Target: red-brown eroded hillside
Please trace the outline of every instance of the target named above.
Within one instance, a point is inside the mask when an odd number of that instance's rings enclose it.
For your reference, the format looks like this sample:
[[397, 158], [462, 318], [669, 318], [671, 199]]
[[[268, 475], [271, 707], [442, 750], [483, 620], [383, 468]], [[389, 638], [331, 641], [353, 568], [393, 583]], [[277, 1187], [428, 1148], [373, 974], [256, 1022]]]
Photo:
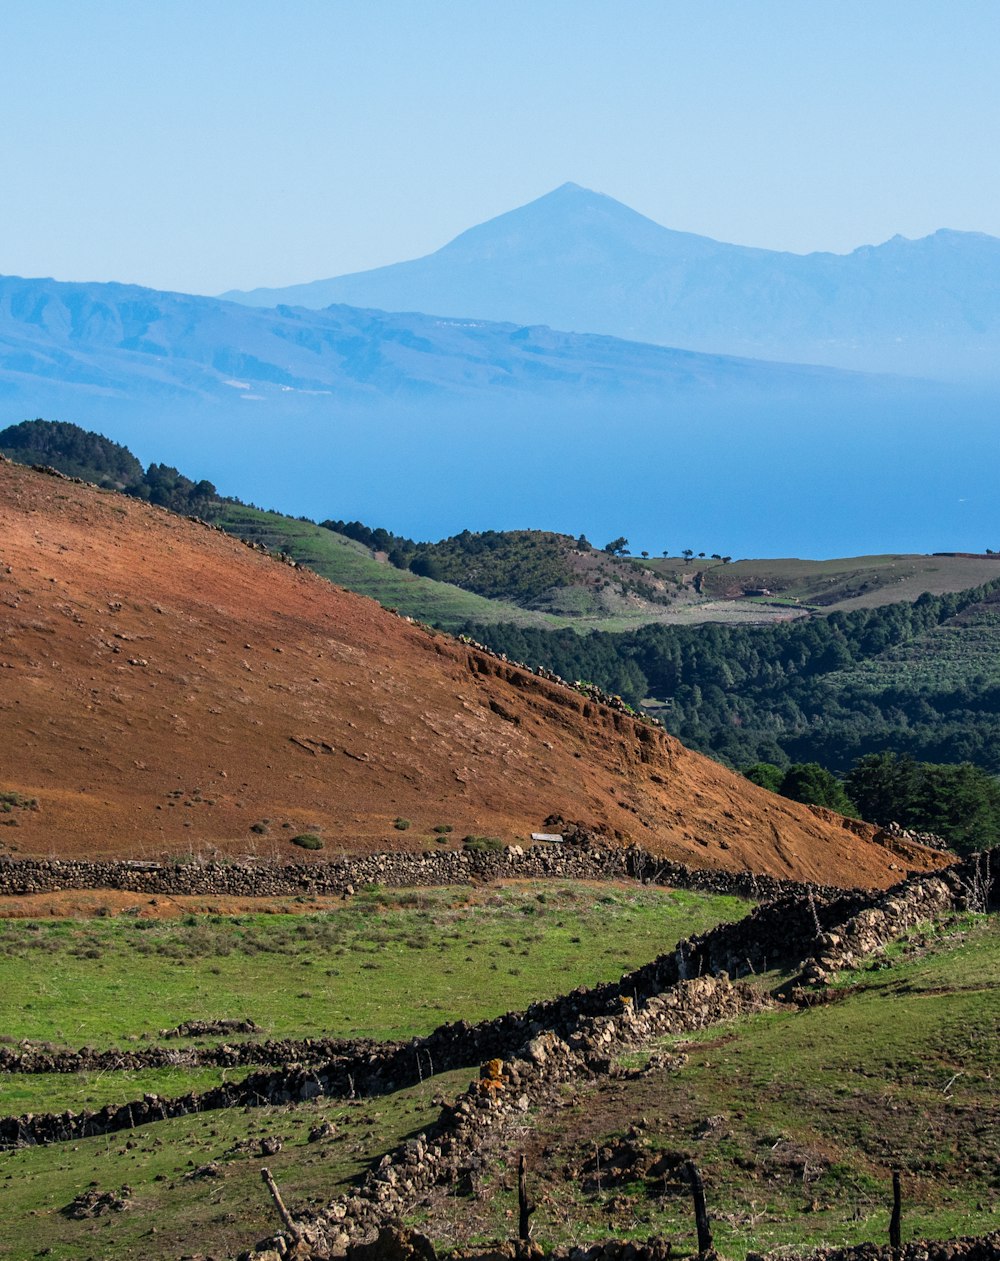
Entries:
[[[608, 829], [667, 857], [693, 863], [845, 884], [888, 884], [899, 877], [889, 864], [900, 859], [867, 839], [757, 788], [653, 728], [384, 611], [375, 603], [242, 546], [216, 531], [121, 496], [3, 462], [0, 466], [0, 789], [38, 800], [38, 810], [15, 808], [0, 817], [0, 854], [156, 858], [194, 853], [303, 858], [290, 837], [311, 830], [324, 838], [322, 857], [381, 848], [429, 848], [434, 825], [452, 825], [454, 839], [471, 832], [523, 839], [552, 813]], [[915, 851], [910, 865], [934, 864], [930, 852]]]

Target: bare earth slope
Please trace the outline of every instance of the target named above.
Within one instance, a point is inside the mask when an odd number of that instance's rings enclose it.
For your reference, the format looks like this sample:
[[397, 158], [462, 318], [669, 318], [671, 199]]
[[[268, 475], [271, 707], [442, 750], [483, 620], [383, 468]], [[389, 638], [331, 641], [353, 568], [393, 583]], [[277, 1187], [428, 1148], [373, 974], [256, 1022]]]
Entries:
[[[887, 884], [898, 877], [889, 863], [934, 864], [928, 851], [903, 859], [829, 820], [760, 790], [656, 730], [561, 687], [415, 625], [310, 573], [281, 564], [207, 527], [117, 495], [3, 462], [0, 471], [0, 790], [38, 800], [38, 808], [0, 813], [0, 853], [151, 858], [190, 853], [294, 857], [290, 837], [306, 829], [323, 835], [324, 856], [388, 847], [426, 848], [434, 825], [451, 824], [456, 838], [468, 832], [523, 838], [553, 812], [600, 827], [676, 860], [844, 884]], [[406, 832], [393, 828], [397, 816], [413, 820]]]

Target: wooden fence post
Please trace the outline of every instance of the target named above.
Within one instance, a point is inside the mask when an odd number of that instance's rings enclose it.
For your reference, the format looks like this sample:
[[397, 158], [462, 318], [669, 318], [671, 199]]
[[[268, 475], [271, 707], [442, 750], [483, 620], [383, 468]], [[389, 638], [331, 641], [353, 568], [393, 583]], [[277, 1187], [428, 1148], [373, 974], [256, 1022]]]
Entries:
[[302, 1232], [285, 1205], [278, 1188], [268, 1168], [261, 1168], [261, 1177], [267, 1187], [283, 1225], [291, 1236], [294, 1242], [299, 1242], [302, 1237]]
[[892, 1177], [893, 1197], [893, 1207], [889, 1225], [889, 1241], [891, 1247], [897, 1254], [901, 1248], [901, 1198], [900, 1175], [898, 1171], [893, 1171]]
[[710, 1252], [713, 1248], [712, 1236], [707, 1211], [702, 1178], [695, 1164], [691, 1161], [687, 1161], [684, 1166], [690, 1183], [694, 1207], [699, 1254]]
[[526, 1174], [526, 1159], [522, 1152], [519, 1157], [518, 1176], [519, 1224], [519, 1240], [528, 1242], [530, 1234], [529, 1219], [537, 1207], [529, 1202], [527, 1191]]

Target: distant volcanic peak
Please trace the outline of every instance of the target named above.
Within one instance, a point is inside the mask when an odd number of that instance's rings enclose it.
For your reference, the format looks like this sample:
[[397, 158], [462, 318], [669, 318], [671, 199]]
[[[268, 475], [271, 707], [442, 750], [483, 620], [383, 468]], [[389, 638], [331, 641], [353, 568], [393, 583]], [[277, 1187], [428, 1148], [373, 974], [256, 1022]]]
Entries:
[[682, 241], [690, 240], [718, 246], [707, 238], [672, 231], [610, 196], [569, 182], [534, 200], [468, 229], [431, 256], [445, 258], [461, 253], [464, 261], [474, 261], [484, 250], [486, 258], [495, 256], [498, 250], [515, 254], [544, 247], [563, 254], [577, 239], [584, 237], [603, 250], [630, 250], [658, 254]]
[[[747, 870], [848, 885], [892, 883], [891, 855], [866, 839], [763, 790], [683, 747], [662, 731], [442, 634], [429, 632], [317, 577], [256, 552], [207, 527], [116, 494], [0, 463], [0, 599], [3, 605], [3, 788], [39, 802], [1, 843], [20, 852], [162, 858], [190, 852], [302, 857], [289, 843], [297, 833], [317, 833], [325, 846], [319, 856], [391, 848], [425, 848], [435, 827], [522, 842], [553, 813], [696, 866]], [[393, 827], [398, 817], [413, 823], [405, 832]]]

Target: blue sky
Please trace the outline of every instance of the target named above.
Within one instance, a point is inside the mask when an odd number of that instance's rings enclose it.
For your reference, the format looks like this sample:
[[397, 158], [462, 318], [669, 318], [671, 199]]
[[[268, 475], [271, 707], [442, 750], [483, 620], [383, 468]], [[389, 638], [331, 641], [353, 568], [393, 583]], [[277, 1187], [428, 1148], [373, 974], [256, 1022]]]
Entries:
[[0, 72], [4, 86], [0, 212], [0, 272], [75, 280], [120, 280], [202, 293], [315, 279], [428, 253], [465, 228], [572, 180], [618, 198], [667, 226], [768, 248], [845, 250], [894, 235], [921, 236], [942, 226], [1000, 234], [1000, 6], [990, 0], [831, 0], [463, 0], [306, 0], [266, 3], [256, 0], [5, 0], [0, 13]]

